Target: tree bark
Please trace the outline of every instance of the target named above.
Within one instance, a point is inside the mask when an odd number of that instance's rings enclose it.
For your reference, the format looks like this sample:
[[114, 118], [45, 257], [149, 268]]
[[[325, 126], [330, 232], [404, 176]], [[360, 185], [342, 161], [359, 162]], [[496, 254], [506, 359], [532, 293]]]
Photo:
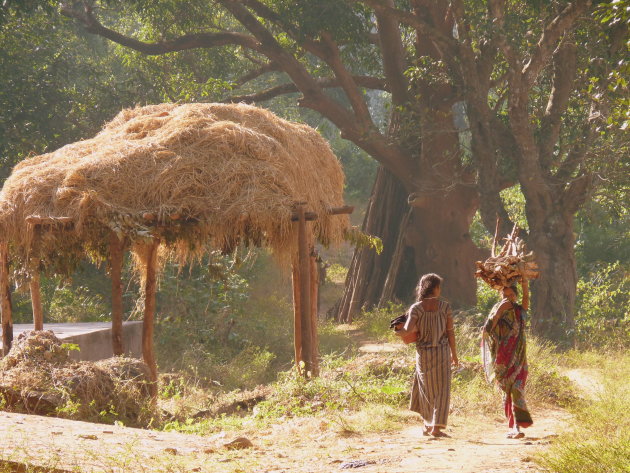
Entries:
[[528, 242], [536, 257], [540, 272], [540, 277], [532, 282], [533, 301], [531, 319], [532, 333], [545, 338], [560, 341], [569, 341], [573, 337], [575, 325], [574, 312], [576, 289], [578, 278], [574, 250], [573, 215], [556, 208], [551, 208], [546, 211], [547, 215], [542, 226], [530, 226], [530, 232]]
[[458, 307], [475, 305], [476, 297], [476, 283], [473, 276], [474, 262], [484, 255], [472, 242], [469, 232], [469, 226], [477, 209], [478, 201], [474, 188], [460, 185], [445, 191], [435, 191], [418, 196], [410, 209], [407, 200], [407, 194], [401, 184], [383, 168], [379, 169], [361, 231], [382, 238], [383, 252], [378, 256], [372, 248], [356, 248], [346, 279], [344, 292], [336, 316], [337, 322], [350, 323], [361, 310], [384, 304], [391, 300], [406, 303], [412, 300], [414, 290], [420, 275], [429, 272], [436, 272], [445, 278], [443, 295]]

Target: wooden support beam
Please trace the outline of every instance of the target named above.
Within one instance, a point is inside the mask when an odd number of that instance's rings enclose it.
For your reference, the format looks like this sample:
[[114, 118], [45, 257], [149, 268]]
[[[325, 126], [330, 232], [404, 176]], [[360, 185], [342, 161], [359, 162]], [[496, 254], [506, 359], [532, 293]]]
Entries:
[[159, 244], [159, 240], [155, 240], [146, 246], [144, 276], [144, 295], [145, 299], [142, 338], [143, 358], [150, 370], [151, 380], [150, 392], [153, 397], [157, 397], [157, 366], [154, 351], [153, 336], [157, 286], [157, 252]]
[[300, 282], [297, 256], [293, 258], [292, 267], [292, 281], [293, 297], [294, 319], [294, 346], [296, 366], [299, 374], [302, 374], [301, 366], [302, 356], [301, 325], [301, 317], [300, 286]]
[[310, 315], [311, 323], [311, 327], [312, 371], [312, 376], [319, 376], [319, 364], [318, 331], [318, 302], [319, 280], [317, 258], [317, 254], [313, 246], [311, 247], [310, 256], [310, 275], [311, 295], [310, 299], [311, 305]]
[[12, 308], [9, 275], [8, 244], [4, 242], [0, 244], [0, 303], [2, 326], [3, 355], [7, 355], [11, 349], [13, 338], [13, 329]]
[[38, 270], [35, 270], [31, 276], [30, 284], [30, 290], [32, 305], [33, 314], [34, 330], [38, 331], [43, 329], [43, 312], [41, 298], [40, 278], [40, 274]]
[[123, 305], [122, 296], [122, 282], [121, 278], [123, 263], [124, 244], [113, 231], [110, 236], [110, 274], [112, 285], [112, 344], [113, 354], [117, 356], [122, 355], [124, 351], [122, 331]]
[[312, 375], [312, 334], [311, 311], [310, 252], [304, 206], [300, 204], [297, 208], [298, 219], [297, 223], [298, 235], [298, 266], [300, 286], [300, 310], [301, 328], [302, 360], [304, 363], [304, 373], [307, 377]]
[[[332, 215], [351, 214], [354, 210], [354, 206], [344, 206], [342, 207], [338, 207], [329, 209], [326, 213], [328, 215]], [[304, 212], [306, 222], [307, 221], [312, 221], [318, 219], [318, 215], [314, 212]], [[291, 221], [298, 221], [299, 217], [297, 211], [292, 214]]]

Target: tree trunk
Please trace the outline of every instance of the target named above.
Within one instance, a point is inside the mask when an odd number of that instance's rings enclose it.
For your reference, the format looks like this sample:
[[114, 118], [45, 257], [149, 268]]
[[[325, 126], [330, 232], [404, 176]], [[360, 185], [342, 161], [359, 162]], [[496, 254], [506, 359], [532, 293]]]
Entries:
[[[419, 124], [421, 143], [416, 173], [403, 184], [384, 168], [379, 169], [362, 227], [363, 232], [382, 238], [383, 251], [379, 256], [371, 249], [358, 248], [354, 254], [346, 281], [346, 287], [336, 314], [337, 321], [349, 323], [362, 310], [391, 301], [410, 302], [419, 276], [428, 272], [438, 273], [445, 279], [443, 293], [456, 307], [470, 306], [476, 303], [476, 282], [474, 278], [474, 262], [484, 256], [473, 243], [468, 230], [480, 203], [473, 176], [466, 173], [461, 164], [458, 133], [454, 128], [450, 106], [446, 105], [440, 113], [427, 111]], [[442, 103], [434, 97], [428, 97], [431, 102]], [[415, 190], [410, 195], [408, 189]]]
[[543, 225], [537, 226], [530, 225], [529, 246], [534, 252], [540, 271], [540, 277], [532, 282], [533, 301], [531, 313], [531, 324], [533, 333], [542, 337], [559, 341], [570, 341], [574, 335], [575, 321], [574, 315], [577, 280], [578, 280], [574, 250], [573, 215], [553, 208], [547, 210], [547, 215]]
[[470, 306], [476, 303], [476, 283], [474, 279], [474, 262], [484, 256], [470, 239], [469, 226], [477, 209], [478, 201], [474, 188], [458, 185], [447, 191], [434, 191], [416, 196], [410, 207], [407, 201], [407, 194], [402, 186], [389, 172], [380, 167], [362, 226], [363, 232], [382, 238], [383, 252], [378, 256], [372, 248], [359, 248], [355, 251], [346, 280], [345, 288], [336, 317], [339, 322], [348, 323], [362, 310], [394, 300], [406, 303], [412, 300], [414, 290], [420, 275], [429, 272], [436, 272], [445, 278], [443, 295], [456, 306]]

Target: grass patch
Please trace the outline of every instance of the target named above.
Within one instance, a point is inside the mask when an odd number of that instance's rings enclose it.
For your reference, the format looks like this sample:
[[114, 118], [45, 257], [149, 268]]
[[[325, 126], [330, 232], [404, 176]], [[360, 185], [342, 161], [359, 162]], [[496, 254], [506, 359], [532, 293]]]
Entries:
[[600, 365], [607, 378], [602, 384], [602, 392], [590, 400], [575, 403], [572, 409], [575, 416], [574, 427], [571, 431], [562, 434], [550, 448], [536, 456], [536, 461], [548, 471], [554, 473], [618, 473], [630, 471], [630, 428], [625, 420], [630, 409], [630, 385], [627, 380], [630, 375], [630, 356], [626, 354], [612, 361], [608, 359]]

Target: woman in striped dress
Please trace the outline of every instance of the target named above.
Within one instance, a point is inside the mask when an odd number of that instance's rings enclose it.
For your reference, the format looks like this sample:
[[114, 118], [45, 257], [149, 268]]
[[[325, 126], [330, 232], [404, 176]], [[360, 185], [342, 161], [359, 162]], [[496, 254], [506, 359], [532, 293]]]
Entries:
[[430, 273], [421, 277], [416, 290], [417, 302], [410, 307], [407, 320], [403, 330], [410, 333], [417, 332], [418, 336], [416, 343], [416, 368], [412, 383], [410, 409], [420, 414], [424, 421], [424, 435], [431, 435], [435, 437], [444, 437], [448, 436], [441, 430], [446, 428], [450, 402], [451, 364], [458, 365], [455, 342], [452, 313], [448, 302], [440, 298], [442, 278], [436, 274]]

